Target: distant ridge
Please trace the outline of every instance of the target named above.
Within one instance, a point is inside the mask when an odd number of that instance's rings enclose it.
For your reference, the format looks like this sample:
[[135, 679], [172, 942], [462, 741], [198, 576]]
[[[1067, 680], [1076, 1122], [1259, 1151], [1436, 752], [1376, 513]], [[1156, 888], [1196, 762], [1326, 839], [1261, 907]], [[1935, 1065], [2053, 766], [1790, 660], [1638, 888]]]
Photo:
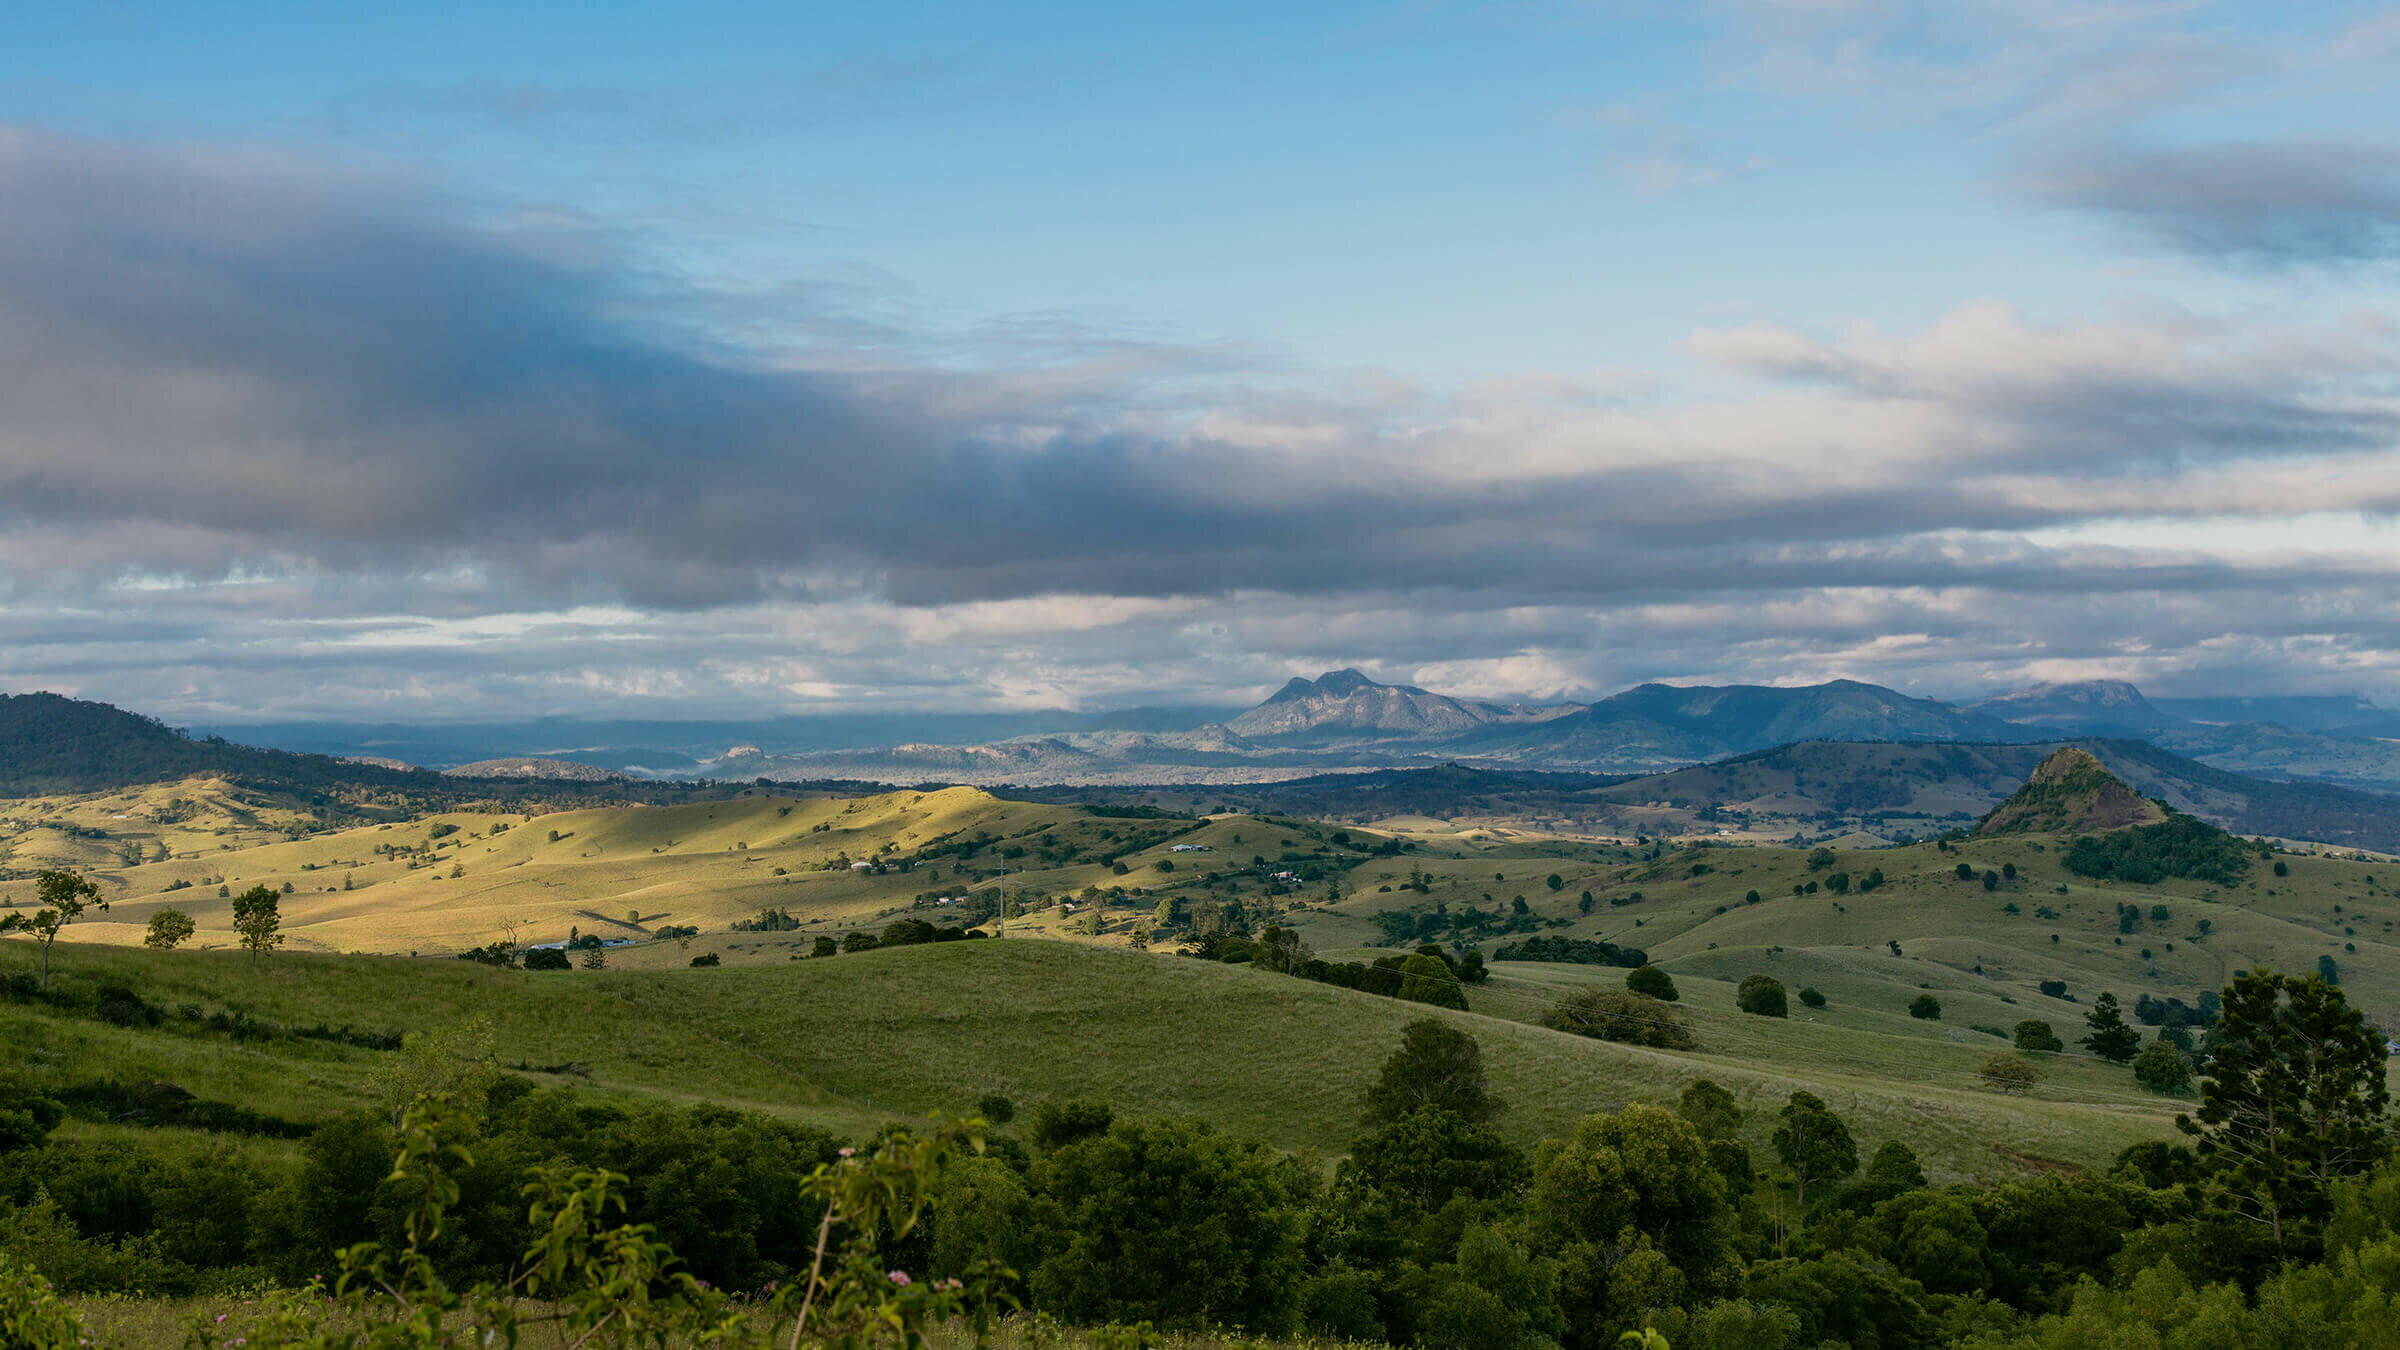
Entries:
[[2034, 833], [2057, 834], [2086, 834], [2161, 822], [2167, 815], [2158, 805], [2145, 799], [2107, 769], [2091, 752], [2071, 745], [2057, 750], [2037, 765], [2025, 784], [1978, 823], [1975, 833], [1980, 836]]
[[2093, 680], [2069, 683], [2040, 684], [2003, 694], [1973, 706], [1970, 710], [2018, 725], [2050, 727], [2091, 735], [2143, 735], [2185, 724], [2183, 719], [2168, 714], [2150, 702], [2134, 684], [2116, 680]]
[[440, 781], [430, 773], [339, 760], [328, 756], [244, 747], [215, 738], [195, 739], [157, 720], [100, 703], [45, 692], [0, 696], [0, 797], [91, 792], [196, 775], [221, 775], [303, 790], [323, 790], [339, 784], [419, 786]]

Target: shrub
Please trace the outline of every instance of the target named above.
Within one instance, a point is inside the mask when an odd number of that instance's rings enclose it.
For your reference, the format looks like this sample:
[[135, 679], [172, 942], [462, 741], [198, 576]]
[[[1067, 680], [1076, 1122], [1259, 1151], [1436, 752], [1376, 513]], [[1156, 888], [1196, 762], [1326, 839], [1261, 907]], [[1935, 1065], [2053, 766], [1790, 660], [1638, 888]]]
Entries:
[[2011, 1095], [2028, 1090], [2045, 1076], [2036, 1065], [2014, 1055], [1995, 1055], [1985, 1063], [1978, 1073], [1986, 1084], [2005, 1094]]
[[1737, 988], [1737, 1005], [1742, 1012], [1755, 1015], [1780, 1018], [1788, 1016], [1785, 986], [1773, 976], [1756, 974], [1745, 978]]
[[1827, 1006], [1827, 1000], [1826, 996], [1813, 987], [1803, 987], [1798, 993], [1798, 998], [1803, 1005], [1812, 1009], [1821, 1009]]
[[809, 954], [811, 958], [821, 958], [835, 956], [840, 950], [840, 944], [829, 935], [820, 934], [814, 937]]
[[1910, 1017], [1921, 1020], [1939, 1020], [1942, 1015], [1942, 1006], [1936, 997], [1928, 992], [1917, 996], [1911, 1003], [1908, 1010]]
[[986, 1121], [995, 1125], [1004, 1125], [1013, 1120], [1016, 1114], [1016, 1106], [1012, 1099], [1004, 1095], [995, 1093], [982, 1096], [977, 1103], [977, 1113]]
[[1541, 1020], [1545, 1027], [1612, 1042], [1680, 1050], [1696, 1049], [1696, 1042], [1687, 1025], [1661, 1000], [1636, 992], [1586, 988], [1546, 1010]]
[[523, 965], [527, 971], [546, 971], [567, 970], [571, 968], [571, 962], [563, 950], [551, 948], [531, 950], [525, 954]]
[[1656, 965], [1646, 965], [1628, 972], [1625, 978], [1625, 987], [1630, 992], [1668, 1003], [1679, 1001], [1679, 993], [1670, 975]]
[[2066, 1048], [2048, 1021], [2037, 1019], [2026, 1019], [2016, 1024], [2013, 1037], [2016, 1048], [2020, 1051], [2032, 1053], [2060, 1053]]
[[2134, 1057], [2132, 1068], [2136, 1081], [2155, 1092], [2174, 1093], [2182, 1091], [2191, 1084], [2193, 1076], [2191, 1063], [2176, 1046], [2164, 1040], [2153, 1040]]
[[693, 968], [713, 968], [721, 965], [721, 958], [719, 954], [711, 952], [692, 957], [688, 965]]

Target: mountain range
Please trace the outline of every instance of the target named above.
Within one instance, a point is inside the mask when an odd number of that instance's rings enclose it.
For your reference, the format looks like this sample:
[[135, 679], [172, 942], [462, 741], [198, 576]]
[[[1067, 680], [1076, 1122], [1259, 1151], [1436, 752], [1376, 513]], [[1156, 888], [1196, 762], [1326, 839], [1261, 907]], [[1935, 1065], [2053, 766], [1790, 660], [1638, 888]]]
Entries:
[[[1488, 768], [1639, 775], [1725, 760], [1799, 742], [2023, 745], [2093, 737], [2148, 742], [2205, 765], [2242, 774], [2400, 792], [2400, 717], [2355, 698], [2153, 700], [2121, 680], [2041, 685], [1959, 706], [1849, 679], [1802, 686], [1644, 684], [1593, 702], [1507, 702], [1455, 696], [1343, 669], [1290, 682], [1250, 709], [1154, 708], [1106, 713], [905, 719], [886, 715], [848, 727], [831, 718], [739, 723], [526, 724], [515, 728], [381, 729], [349, 739], [337, 728], [258, 727], [251, 730], [294, 749], [429, 765], [472, 777], [593, 776], [593, 771], [662, 780], [713, 778], [831, 779], [1008, 785], [1274, 782], [1325, 773], [1457, 763]], [[241, 748], [222, 741], [184, 738], [156, 723], [118, 739], [161, 763], [194, 762], [194, 746], [219, 745], [218, 760]], [[30, 746], [16, 746], [0, 779], [64, 782]], [[285, 777], [323, 773], [322, 761], [292, 756], [256, 766]], [[33, 725], [34, 697], [52, 721], [71, 700], [21, 695], [16, 724]], [[2252, 711], [2282, 711], [2307, 724], [2212, 720]]]

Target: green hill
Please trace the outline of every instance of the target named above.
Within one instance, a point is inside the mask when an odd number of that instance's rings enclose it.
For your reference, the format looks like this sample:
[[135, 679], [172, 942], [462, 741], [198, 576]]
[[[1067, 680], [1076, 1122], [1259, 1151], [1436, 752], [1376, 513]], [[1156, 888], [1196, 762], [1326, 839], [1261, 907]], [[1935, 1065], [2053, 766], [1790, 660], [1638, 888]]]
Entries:
[[[456, 961], [278, 955], [257, 966], [233, 954], [62, 947], [60, 987], [78, 1007], [0, 1001], [0, 1026], [41, 1088], [69, 1092], [84, 1079], [171, 1082], [201, 1098], [305, 1125], [378, 1103], [378, 1074], [392, 1052], [321, 1039], [212, 1031], [206, 1018], [229, 1011], [270, 1029], [319, 1025], [380, 1034], [490, 1020], [498, 1059], [542, 1080], [578, 1083], [605, 1097], [722, 1102], [863, 1134], [894, 1118], [970, 1112], [983, 1094], [999, 1093], [1025, 1105], [1100, 1098], [1133, 1115], [1188, 1115], [1286, 1147], [1338, 1154], [1354, 1134], [1363, 1090], [1409, 1020], [1433, 1014], [1470, 1029], [1483, 1045], [1496, 1089], [1509, 1103], [1504, 1130], [1522, 1142], [1567, 1132], [1582, 1115], [1636, 1101], [1668, 1102], [1696, 1077], [1712, 1077], [1757, 1107], [1804, 1086], [1838, 1105], [1868, 1140], [1904, 1136], [1944, 1175], [1990, 1177], [2020, 1172], [2028, 1159], [2097, 1164], [2131, 1141], [2167, 1137], [2172, 1105], [2125, 1089], [2004, 1100], [1974, 1082], [1979, 1055], [1929, 1042], [1880, 1066], [1839, 1051], [1842, 1029], [1791, 1022], [1745, 1030], [1795, 1047], [1789, 1062], [1732, 1039], [1710, 1054], [1680, 1055], [1601, 1043], [1484, 1012], [1452, 1013], [1235, 966], [1056, 942], [1013, 940], [937, 944], [762, 966], [647, 972], [505, 972]], [[119, 1010], [120, 1026], [96, 1008], [103, 985], [129, 989], [164, 1016], [155, 1028]], [[10, 946], [0, 962], [25, 970], [27, 949]], [[87, 1120], [70, 1129], [124, 1129]]]
[[2026, 783], [1978, 823], [1977, 835], [2086, 833], [2154, 823], [2164, 818], [2164, 812], [2155, 803], [2145, 800], [2103, 766], [2089, 751], [2071, 746], [2055, 751], [2034, 768]]

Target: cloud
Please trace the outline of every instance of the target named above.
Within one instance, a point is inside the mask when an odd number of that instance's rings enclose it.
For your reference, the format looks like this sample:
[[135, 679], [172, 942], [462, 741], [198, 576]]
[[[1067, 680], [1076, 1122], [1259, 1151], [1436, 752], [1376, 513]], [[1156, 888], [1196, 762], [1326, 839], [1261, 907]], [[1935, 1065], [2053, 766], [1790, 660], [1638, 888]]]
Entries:
[[178, 716], [630, 711], [661, 701], [725, 716], [758, 705], [1225, 701], [1339, 663], [1598, 694], [1629, 678], [1859, 673], [1919, 687], [2029, 661], [2116, 660], [2133, 632], [2162, 670], [2209, 641], [2311, 642], [2339, 630], [2343, 672], [2384, 671], [2394, 640], [2387, 572], [2345, 553], [2227, 559], [2187, 548], [2032, 541], [2031, 533], [2109, 519], [2271, 519], [2313, 511], [2400, 511], [2394, 332], [2368, 319], [2244, 326], [2180, 316], [2043, 326], [1999, 304], [1967, 303], [1919, 332], [1822, 334], [1764, 324], [1692, 337], [1711, 378], [1690, 388], [1647, 372], [1520, 376], [1450, 392], [1369, 373], [1295, 371], [1245, 354], [1036, 320], [962, 350], [900, 334], [843, 349], [844, 312], [788, 297], [741, 313], [643, 271], [607, 235], [492, 216], [432, 187], [262, 155], [74, 141], [19, 130], [0, 139], [0, 686], [79, 688]]
[[2378, 145], [2282, 141], [2149, 148], [2093, 147], [2057, 154], [2016, 176], [2008, 185], [2017, 195], [2046, 205], [2091, 211], [2117, 220], [2175, 248], [2203, 256], [2272, 262], [2349, 262], [2388, 258], [2400, 251], [2400, 148]]

